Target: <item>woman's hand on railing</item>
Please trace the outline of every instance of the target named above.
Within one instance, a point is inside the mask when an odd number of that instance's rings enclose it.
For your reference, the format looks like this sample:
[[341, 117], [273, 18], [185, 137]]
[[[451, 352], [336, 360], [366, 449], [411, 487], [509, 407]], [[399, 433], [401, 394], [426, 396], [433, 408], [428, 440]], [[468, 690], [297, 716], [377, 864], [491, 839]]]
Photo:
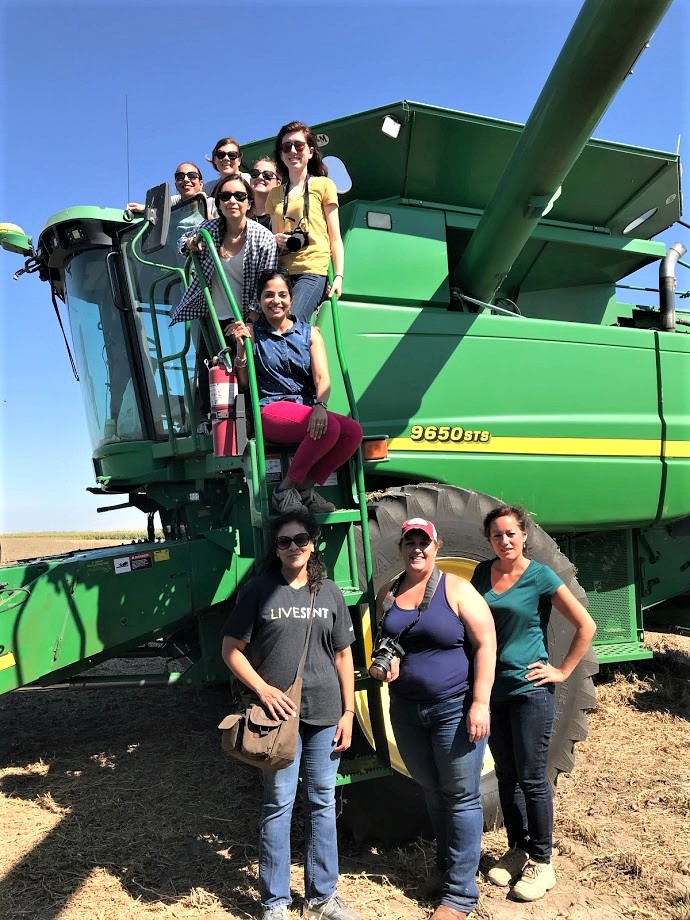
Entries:
[[199, 239], [194, 235], [187, 240], [185, 245], [188, 252], [193, 252], [197, 253], [201, 252], [204, 246], [203, 241]]
[[339, 299], [342, 294], [342, 287], [343, 279], [341, 274], [337, 274], [327, 289], [327, 295], [329, 298], [335, 295], [335, 297]]
[[248, 326], [243, 322], [238, 322], [233, 320], [223, 329], [226, 336], [232, 335], [236, 340], [238, 347], [238, 354], [243, 355], [244, 353], [244, 339], [250, 336], [250, 332]]

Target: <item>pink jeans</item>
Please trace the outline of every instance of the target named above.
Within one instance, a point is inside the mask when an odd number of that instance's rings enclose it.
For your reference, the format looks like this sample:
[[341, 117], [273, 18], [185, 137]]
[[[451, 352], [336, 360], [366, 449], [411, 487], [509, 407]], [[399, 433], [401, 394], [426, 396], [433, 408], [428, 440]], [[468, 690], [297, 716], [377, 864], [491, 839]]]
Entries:
[[289, 401], [279, 401], [268, 404], [260, 410], [265, 439], [282, 444], [299, 444], [287, 475], [298, 485], [308, 478], [321, 485], [331, 474], [354, 454], [362, 439], [362, 427], [351, 418], [327, 411], [328, 424], [325, 433], [318, 439], [314, 439], [308, 434], [307, 426], [313, 407]]

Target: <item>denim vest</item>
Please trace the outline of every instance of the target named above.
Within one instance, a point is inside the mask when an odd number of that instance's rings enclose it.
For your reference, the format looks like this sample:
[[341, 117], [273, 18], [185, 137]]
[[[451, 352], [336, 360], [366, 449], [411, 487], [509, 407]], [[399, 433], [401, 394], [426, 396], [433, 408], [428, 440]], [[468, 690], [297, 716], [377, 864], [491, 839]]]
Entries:
[[274, 332], [263, 315], [254, 323], [254, 341], [253, 350], [261, 407], [282, 400], [295, 402], [313, 406], [316, 396], [311, 367], [310, 349], [312, 329], [310, 324], [298, 320], [294, 320], [294, 325], [282, 334]]

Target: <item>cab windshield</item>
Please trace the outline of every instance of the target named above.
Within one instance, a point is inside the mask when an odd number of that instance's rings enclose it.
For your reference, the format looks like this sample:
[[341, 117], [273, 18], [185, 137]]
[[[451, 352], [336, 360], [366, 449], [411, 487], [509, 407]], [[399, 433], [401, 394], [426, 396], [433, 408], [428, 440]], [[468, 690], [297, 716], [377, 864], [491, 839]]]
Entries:
[[162, 250], [143, 257], [137, 237], [142, 229], [140, 224], [134, 225], [122, 238], [125, 272], [131, 300], [135, 339], [138, 344], [147, 395], [152, 412], [155, 436], [159, 438], [187, 436], [192, 433], [196, 387], [197, 364], [195, 335], [199, 332], [190, 333], [185, 323], [170, 324], [170, 313], [179, 301], [185, 289], [182, 270], [185, 260], [176, 249], [179, 236], [197, 226], [205, 217], [198, 198], [187, 202], [181, 202], [172, 208], [168, 241]]
[[113, 301], [106, 263], [107, 249], [87, 250], [72, 259], [65, 271], [65, 288], [76, 361], [86, 413], [89, 436], [94, 451], [105, 443], [120, 440], [141, 440], [143, 435], [140, 409], [131, 373], [124, 314], [117, 309]]

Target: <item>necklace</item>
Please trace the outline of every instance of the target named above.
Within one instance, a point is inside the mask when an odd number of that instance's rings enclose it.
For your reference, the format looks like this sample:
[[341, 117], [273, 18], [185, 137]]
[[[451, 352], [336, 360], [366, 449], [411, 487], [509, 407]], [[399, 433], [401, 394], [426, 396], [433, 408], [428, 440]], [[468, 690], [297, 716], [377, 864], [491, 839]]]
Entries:
[[241, 230], [239, 234], [233, 237], [225, 236], [222, 243], [219, 248], [219, 253], [223, 259], [227, 259], [231, 258], [233, 254], [229, 253], [225, 247], [226, 239], [229, 246], [237, 243], [242, 239], [246, 232], [246, 224], [245, 227]]

